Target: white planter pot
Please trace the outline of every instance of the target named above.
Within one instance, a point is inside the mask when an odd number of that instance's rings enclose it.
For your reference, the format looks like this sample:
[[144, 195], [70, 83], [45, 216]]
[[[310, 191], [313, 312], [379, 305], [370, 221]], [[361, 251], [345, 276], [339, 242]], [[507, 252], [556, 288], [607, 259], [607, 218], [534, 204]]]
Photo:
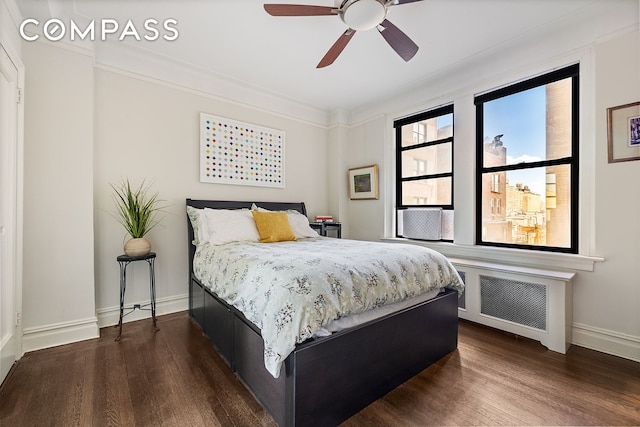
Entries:
[[127, 256], [143, 256], [148, 254], [151, 250], [151, 245], [149, 241], [145, 238], [132, 238], [125, 243], [124, 247], [124, 251]]

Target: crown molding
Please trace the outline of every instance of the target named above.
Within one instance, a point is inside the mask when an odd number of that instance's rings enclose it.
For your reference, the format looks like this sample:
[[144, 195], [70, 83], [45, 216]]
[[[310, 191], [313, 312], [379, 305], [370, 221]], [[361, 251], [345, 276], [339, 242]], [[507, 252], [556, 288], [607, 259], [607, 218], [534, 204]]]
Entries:
[[[152, 51], [134, 43], [110, 40], [102, 41], [77, 40], [72, 42], [65, 38], [55, 44], [68, 49], [79, 48], [82, 53], [94, 55], [95, 64], [135, 74], [233, 101], [326, 128], [330, 122], [328, 110], [303, 103], [261, 87], [254, 86], [229, 76], [214, 73], [209, 70], [170, 58]], [[27, 13], [39, 14], [38, 18], [42, 20], [52, 16], [71, 18], [85, 26], [89, 21], [89, 17], [79, 14], [73, 1], [53, 0], [41, 0], [47, 3], [47, 12], [26, 2], [23, 9]], [[15, 12], [20, 16], [19, 9], [13, 0], [1, 0], [13, 3]], [[16, 28], [23, 19], [19, 18]]]
[[235, 80], [226, 76], [217, 75], [207, 70], [171, 59], [129, 43], [108, 42], [94, 43], [96, 63], [102, 65], [119, 69], [219, 97], [240, 103], [245, 104], [324, 127], [329, 126], [329, 111], [297, 102], [262, 88], [252, 86], [243, 81]]

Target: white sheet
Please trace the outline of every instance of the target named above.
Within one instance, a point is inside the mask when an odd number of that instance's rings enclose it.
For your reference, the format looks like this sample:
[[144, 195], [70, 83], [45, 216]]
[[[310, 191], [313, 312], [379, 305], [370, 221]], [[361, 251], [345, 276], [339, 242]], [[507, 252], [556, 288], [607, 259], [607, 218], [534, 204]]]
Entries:
[[439, 289], [433, 289], [413, 298], [373, 309], [363, 313], [352, 315], [331, 321], [327, 326], [322, 328], [315, 333], [313, 337], [319, 337], [328, 336], [336, 332], [363, 324], [370, 321], [383, 317], [394, 312], [400, 311], [404, 309], [431, 299], [445, 291], [444, 287]]

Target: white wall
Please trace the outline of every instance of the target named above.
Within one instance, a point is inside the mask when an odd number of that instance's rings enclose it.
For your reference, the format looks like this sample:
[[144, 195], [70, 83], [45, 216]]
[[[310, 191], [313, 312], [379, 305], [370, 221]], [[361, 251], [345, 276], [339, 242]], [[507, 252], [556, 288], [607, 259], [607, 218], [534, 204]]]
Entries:
[[635, 341], [635, 359], [640, 361], [640, 264], [638, 256], [640, 249], [640, 191], [631, 183], [640, 182], [640, 161], [608, 164], [606, 113], [607, 108], [640, 101], [640, 31], [596, 45], [595, 53], [596, 64], [595, 113], [596, 154], [595, 159], [595, 239], [596, 253], [607, 261], [597, 264], [595, 272], [579, 274], [574, 291], [574, 342], [598, 349], [603, 348], [617, 354], [625, 354], [625, 340]]
[[[310, 216], [327, 212], [328, 207], [327, 188], [327, 129], [236, 103], [106, 69], [95, 69], [95, 128], [94, 185], [96, 272], [96, 302], [101, 325], [114, 323], [118, 300], [118, 266], [115, 260], [122, 252], [124, 231], [111, 215], [113, 211], [110, 183], [117, 183], [126, 176], [136, 184], [147, 178], [170, 206], [161, 225], [153, 230], [148, 237], [157, 256], [156, 263], [157, 294], [160, 312], [187, 309], [188, 275], [185, 198], [203, 199], [305, 202]], [[200, 111], [285, 131], [285, 184], [285, 189], [199, 183], [199, 117]], [[129, 284], [126, 295], [127, 301], [145, 301], [149, 299], [147, 267], [145, 263], [134, 263], [129, 268]]]
[[[378, 117], [367, 121], [359, 126], [352, 127], [348, 132], [349, 142], [347, 152], [348, 168], [354, 168], [378, 164], [379, 198], [375, 200], [349, 200], [346, 223], [347, 223], [347, 231], [344, 237], [365, 240], [376, 240], [384, 235], [377, 225], [384, 224], [385, 210], [384, 202], [388, 192], [380, 191], [386, 182], [393, 178], [389, 174], [391, 167], [383, 161], [385, 145], [379, 142], [386, 140], [387, 130], [387, 124], [383, 117]], [[347, 185], [348, 181], [345, 173], [343, 185]], [[347, 199], [350, 194], [347, 190]]]
[[26, 69], [25, 95], [24, 178], [24, 253], [23, 300], [24, 350], [29, 350], [98, 336], [94, 294], [93, 151], [93, 65], [90, 57], [43, 43], [23, 43], [23, 59]]
[[[640, 193], [631, 183], [640, 181], [640, 162], [607, 164], [606, 108], [640, 100], [640, 33], [636, 31], [601, 41], [592, 36], [593, 43], [562, 53], [537, 48], [509, 55], [505, 53], [503, 59], [460, 72], [464, 77], [455, 73], [448, 79], [432, 83], [423, 90], [369, 109], [368, 114], [386, 114], [386, 119], [376, 119], [353, 126], [349, 131], [349, 164], [363, 164], [377, 163], [387, 171], [387, 180], [394, 180], [394, 135], [391, 129], [393, 119], [451, 102], [455, 105], [455, 245], [439, 244], [430, 245], [446, 254], [468, 253], [474, 257], [494, 261], [499, 260], [505, 254], [488, 248], [474, 247], [474, 213], [475, 111], [472, 95], [574, 62], [581, 63], [581, 151], [580, 254], [585, 256], [571, 258], [560, 254], [539, 258], [523, 252], [509, 254], [512, 262], [548, 268], [542, 261], [552, 262], [558, 268], [570, 268], [570, 261], [581, 265], [573, 285], [573, 343], [640, 361], [640, 264], [637, 257], [640, 239], [640, 229], [637, 225], [640, 211]], [[348, 201], [346, 206], [352, 238], [371, 240], [393, 236], [394, 187], [381, 181], [381, 197], [386, 197], [386, 203], [371, 203], [377, 214], [363, 214], [368, 207], [357, 201]], [[529, 65], [523, 66], [513, 59], [526, 54]], [[419, 95], [425, 96], [423, 103], [415, 103]], [[603, 257], [605, 261], [592, 263], [596, 258], [587, 257]], [[383, 220], [379, 210], [388, 214]], [[492, 69], [503, 69], [500, 74]], [[366, 113], [356, 112], [357, 117]]]
[[348, 141], [348, 136], [349, 128], [344, 125], [336, 125], [329, 129], [328, 134], [328, 151], [327, 182], [329, 190], [327, 211], [325, 215], [329, 214], [333, 216], [335, 221], [342, 221], [342, 235], [346, 237], [349, 232], [347, 220], [347, 212], [348, 190], [347, 181], [348, 159], [347, 150], [349, 146]]
[[[127, 177], [136, 184], [146, 179], [168, 204], [162, 224], [148, 235], [156, 253], [156, 282], [159, 314], [187, 309], [188, 277], [185, 198], [306, 202], [310, 216], [327, 212], [327, 129], [255, 108], [110, 69], [94, 67], [92, 58], [87, 52], [39, 41], [23, 45], [27, 70], [25, 157], [25, 268], [24, 303], [25, 351], [98, 336], [97, 325], [116, 324], [119, 299], [119, 272], [116, 257], [121, 254], [126, 235], [114, 218], [111, 185]], [[199, 183], [199, 112], [204, 112], [281, 130], [286, 132], [285, 189]], [[149, 301], [148, 271], [145, 263], [133, 263], [128, 268], [127, 303]], [[147, 312], [135, 312], [128, 320], [149, 316]]]
[[7, 49], [10, 56], [20, 58], [21, 50], [21, 40], [18, 33], [17, 28], [19, 24], [19, 18], [20, 14], [14, 0], [0, 0], [0, 39], [5, 49]]

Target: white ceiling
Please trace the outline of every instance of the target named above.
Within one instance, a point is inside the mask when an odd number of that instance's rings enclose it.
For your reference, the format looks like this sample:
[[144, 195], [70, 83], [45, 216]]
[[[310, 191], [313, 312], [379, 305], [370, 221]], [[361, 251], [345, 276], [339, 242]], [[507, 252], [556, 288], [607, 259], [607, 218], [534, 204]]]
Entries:
[[[576, 17], [596, 7], [638, 7], [638, 0], [427, 0], [391, 7], [387, 18], [417, 43], [420, 48], [416, 56], [406, 64], [375, 30], [357, 33], [334, 64], [324, 69], [314, 67], [346, 28], [338, 16], [294, 17], [272, 17], [264, 11], [261, 0], [16, 0], [24, 18], [36, 17], [42, 20], [53, 17], [78, 23], [113, 18], [124, 24], [130, 18], [143, 33], [142, 23], [146, 18], [176, 19], [179, 36], [176, 41], [137, 41], [130, 37], [124, 41], [113, 39], [94, 42], [95, 51], [117, 44], [119, 49], [127, 46], [138, 57], [154, 57], [158, 64], [167, 61], [220, 81], [225, 81], [256, 91], [326, 111], [349, 110], [410, 90], [426, 80], [472, 61], [508, 48], [516, 41], [520, 42], [566, 25], [576, 25]], [[339, 0], [276, 0], [267, 2], [335, 6]], [[103, 61], [108, 62], [109, 55], [103, 55]]]

